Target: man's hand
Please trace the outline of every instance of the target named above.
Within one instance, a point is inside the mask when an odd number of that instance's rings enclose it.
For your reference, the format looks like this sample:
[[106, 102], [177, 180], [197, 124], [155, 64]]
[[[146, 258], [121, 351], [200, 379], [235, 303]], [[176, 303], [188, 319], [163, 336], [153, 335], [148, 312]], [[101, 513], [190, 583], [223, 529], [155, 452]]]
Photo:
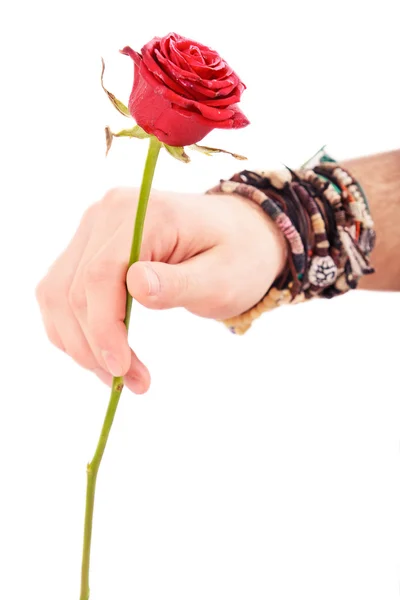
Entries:
[[237, 196], [217, 195], [196, 195], [153, 192], [149, 202], [140, 261], [127, 270], [138, 192], [129, 188], [110, 190], [101, 201], [93, 205], [86, 211], [70, 244], [52, 266], [37, 288], [36, 292], [47, 334], [51, 342], [71, 356], [81, 366], [94, 372], [107, 384], [111, 385], [112, 375], [125, 377], [125, 384], [136, 393], [144, 393], [151, 383], [148, 370], [129, 347], [124, 323], [126, 295], [125, 280], [132, 297], [148, 308], [161, 309], [181, 306], [200, 316], [221, 319], [230, 317], [245, 311], [260, 300], [284, 266], [286, 254], [285, 240], [273, 223], [258, 206]]

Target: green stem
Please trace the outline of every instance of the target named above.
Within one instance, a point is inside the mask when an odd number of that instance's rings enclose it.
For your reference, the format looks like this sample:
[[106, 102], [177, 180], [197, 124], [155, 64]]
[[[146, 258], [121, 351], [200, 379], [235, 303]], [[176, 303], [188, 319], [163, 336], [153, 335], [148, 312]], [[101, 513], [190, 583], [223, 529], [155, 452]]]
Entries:
[[[91, 545], [93, 513], [97, 475], [107, 442], [122, 391], [124, 385], [122, 377], [114, 377], [113, 380], [110, 399], [97, 447], [92, 461], [87, 466], [87, 480], [86, 503], [81, 578], [81, 587], [80, 600], [88, 600], [90, 595], [89, 582], [90, 553]], [[139, 260], [144, 225], [147, 207], [155, 169], [161, 145], [157, 138], [151, 136], [140, 190], [131, 249], [128, 268], [135, 262]], [[132, 305], [132, 299], [127, 289], [127, 294], [125, 324], [128, 331]]]

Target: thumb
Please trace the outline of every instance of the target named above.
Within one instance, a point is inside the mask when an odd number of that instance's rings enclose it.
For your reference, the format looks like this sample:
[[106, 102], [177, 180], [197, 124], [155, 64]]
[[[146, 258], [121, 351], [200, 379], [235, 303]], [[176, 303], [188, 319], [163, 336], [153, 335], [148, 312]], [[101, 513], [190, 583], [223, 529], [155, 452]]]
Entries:
[[127, 274], [127, 284], [128, 290], [132, 297], [146, 307], [156, 309], [164, 309], [176, 307], [184, 307], [191, 311], [205, 316], [213, 302], [213, 298], [221, 285], [215, 263], [215, 257], [206, 256], [209, 252], [190, 259], [182, 263], [174, 265], [160, 262], [138, 262], [131, 266]]

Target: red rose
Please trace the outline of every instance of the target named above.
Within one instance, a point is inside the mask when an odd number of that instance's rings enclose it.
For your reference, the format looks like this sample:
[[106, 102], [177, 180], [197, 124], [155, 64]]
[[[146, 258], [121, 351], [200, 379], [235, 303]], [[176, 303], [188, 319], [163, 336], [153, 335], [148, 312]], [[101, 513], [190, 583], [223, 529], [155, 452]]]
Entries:
[[134, 60], [134, 82], [129, 101], [129, 111], [138, 124], [148, 133], [157, 137], [160, 141], [172, 146], [182, 146], [194, 144], [200, 140], [214, 128], [235, 129], [248, 125], [249, 121], [237, 106], [245, 86], [218, 53], [203, 45], [170, 32], [166, 37], [153, 39], [142, 48], [142, 55], [128, 47], [120, 51]]

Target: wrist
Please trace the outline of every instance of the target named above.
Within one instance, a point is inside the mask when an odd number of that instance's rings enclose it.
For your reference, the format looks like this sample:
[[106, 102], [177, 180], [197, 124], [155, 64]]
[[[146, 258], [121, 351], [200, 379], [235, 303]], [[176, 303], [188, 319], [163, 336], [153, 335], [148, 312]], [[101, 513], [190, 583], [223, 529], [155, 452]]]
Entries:
[[357, 287], [359, 281], [363, 276], [374, 272], [368, 258], [375, 241], [375, 231], [366, 196], [356, 179], [322, 150], [297, 171], [268, 172], [242, 171], [226, 181], [222, 180], [212, 191], [241, 196], [260, 208], [269, 216], [284, 237], [286, 244], [286, 254], [283, 249], [283, 240], [267, 219], [269, 234], [269, 252], [274, 247], [275, 264], [270, 266], [270, 274], [274, 274], [273, 282], [257, 305], [233, 318], [223, 321], [235, 333], [244, 333], [261, 314], [287, 303], [292, 304], [316, 297], [332, 298]]
[[375, 273], [369, 277], [361, 279], [359, 287], [363, 289], [390, 291], [400, 291], [400, 263], [396, 258], [400, 253], [400, 236], [399, 232], [400, 214], [400, 150], [349, 160], [343, 163], [361, 184], [367, 196], [371, 206], [371, 213], [375, 224], [377, 237], [375, 247], [372, 252], [372, 259], [375, 269]]

